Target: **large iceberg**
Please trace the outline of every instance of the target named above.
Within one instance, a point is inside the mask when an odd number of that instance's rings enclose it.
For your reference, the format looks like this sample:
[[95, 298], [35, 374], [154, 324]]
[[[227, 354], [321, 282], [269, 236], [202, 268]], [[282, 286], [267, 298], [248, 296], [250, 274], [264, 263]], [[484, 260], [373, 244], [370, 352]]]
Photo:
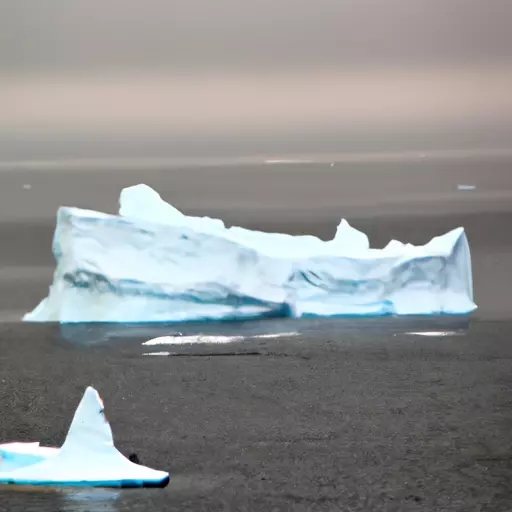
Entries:
[[237, 227], [227, 228], [221, 220], [187, 216], [161, 199], [157, 192], [145, 185], [138, 185], [121, 191], [119, 216], [63, 206], [58, 210], [53, 249], [57, 264], [49, 294], [34, 310], [24, 316], [24, 321], [73, 323], [80, 322], [165, 322], [250, 319], [276, 316], [283, 317], [369, 315], [412, 315], [467, 314], [474, 310], [470, 253], [464, 229], [460, 227], [433, 239], [424, 246], [414, 246], [393, 240], [383, 249], [370, 249], [368, 237], [342, 220], [333, 239], [326, 242], [312, 236], [293, 236], [284, 234], [257, 232]]

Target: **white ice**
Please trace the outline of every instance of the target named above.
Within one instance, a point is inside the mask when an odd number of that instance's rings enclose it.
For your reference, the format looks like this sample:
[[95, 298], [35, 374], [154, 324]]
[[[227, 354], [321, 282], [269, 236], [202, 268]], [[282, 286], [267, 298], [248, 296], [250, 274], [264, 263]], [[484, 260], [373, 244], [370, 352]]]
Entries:
[[88, 386], [76, 411], [64, 443], [61, 448], [52, 448], [42, 447], [37, 443], [14, 443], [0, 444], [0, 483], [40, 485], [69, 485], [109, 487], [165, 486], [169, 479], [170, 474], [133, 463], [126, 458], [115, 448], [111, 428], [104, 414], [103, 402], [95, 389]]
[[89, 322], [155, 322], [250, 319], [277, 316], [409, 315], [466, 314], [474, 310], [470, 252], [464, 229], [460, 227], [433, 239], [421, 247], [393, 240], [383, 249], [371, 249], [367, 236], [342, 219], [332, 240], [323, 241], [316, 237], [257, 232], [238, 227], [227, 228], [221, 220], [186, 216], [161, 198], [157, 192], [145, 185], [138, 185], [121, 191], [119, 216], [75, 208], [61, 207], [58, 212], [53, 248], [57, 263], [49, 296], [24, 317], [24, 321]]
[[216, 336], [202, 334], [198, 335], [180, 336], [163, 336], [151, 339], [141, 344], [144, 346], [171, 345], [198, 344], [227, 344], [252, 339], [274, 339], [282, 337], [291, 337], [298, 336], [299, 332], [285, 332], [281, 333], [262, 334], [250, 336], [228, 336], [214, 335]]

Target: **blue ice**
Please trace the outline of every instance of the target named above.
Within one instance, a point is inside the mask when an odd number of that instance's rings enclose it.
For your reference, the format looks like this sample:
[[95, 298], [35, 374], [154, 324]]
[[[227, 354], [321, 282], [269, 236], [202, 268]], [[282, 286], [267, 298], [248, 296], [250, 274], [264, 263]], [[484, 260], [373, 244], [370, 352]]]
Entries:
[[187, 216], [163, 200], [156, 191], [144, 184], [123, 189], [120, 195], [120, 208], [118, 216], [64, 206], [58, 210], [53, 250], [57, 263], [48, 296], [32, 311], [24, 316], [23, 321], [72, 323], [81, 322], [167, 322], [252, 319], [269, 317], [346, 316], [467, 314], [474, 310], [470, 251], [464, 229], [459, 227], [418, 247], [393, 240], [383, 249], [370, 248], [368, 237], [342, 219], [332, 240], [324, 241], [316, 237], [258, 232], [238, 227], [227, 228], [220, 219]]

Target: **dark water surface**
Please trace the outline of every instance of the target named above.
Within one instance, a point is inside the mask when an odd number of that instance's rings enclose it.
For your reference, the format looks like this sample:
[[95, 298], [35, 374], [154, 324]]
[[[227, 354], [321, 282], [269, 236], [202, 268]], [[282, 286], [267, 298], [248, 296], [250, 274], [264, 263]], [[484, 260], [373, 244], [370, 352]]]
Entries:
[[[102, 395], [118, 448], [126, 454], [136, 450], [144, 464], [172, 472], [172, 483], [164, 490], [113, 490], [0, 488], [0, 506], [8, 510], [216, 510], [330, 510], [347, 508], [380, 510], [467, 510], [487, 502], [491, 510], [507, 510], [512, 500], [509, 479], [512, 468], [511, 403], [512, 347], [510, 341], [511, 323], [454, 319], [390, 319], [293, 322], [299, 336], [276, 338], [255, 338], [226, 345], [141, 346], [148, 337], [140, 330], [121, 336], [120, 329], [90, 327], [92, 344], [83, 344], [83, 332], [66, 327], [4, 324], [0, 328], [1, 408], [0, 431], [4, 440], [37, 440], [50, 445], [62, 443], [74, 410], [86, 385], [93, 384]], [[270, 321], [264, 326], [250, 322], [236, 328], [217, 324], [202, 330], [210, 334], [290, 332], [290, 322]], [[168, 349], [182, 357], [142, 355]], [[198, 325], [181, 328], [184, 334], [198, 333]], [[417, 331], [438, 332], [433, 336], [412, 335]]]

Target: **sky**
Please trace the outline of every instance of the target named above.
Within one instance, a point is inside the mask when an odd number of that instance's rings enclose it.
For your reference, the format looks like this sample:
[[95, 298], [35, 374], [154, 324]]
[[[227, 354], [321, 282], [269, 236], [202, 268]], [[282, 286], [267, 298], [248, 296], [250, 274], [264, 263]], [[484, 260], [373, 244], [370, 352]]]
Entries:
[[512, 0], [0, 0], [0, 161], [99, 158], [200, 157], [265, 155], [271, 158], [297, 154], [351, 152], [509, 148], [512, 143]]
[[128, 69], [177, 71], [203, 69], [215, 70], [330, 66], [338, 68], [373, 66], [477, 65], [490, 63], [508, 65], [512, 62], [512, 1], [506, 0], [152, 0], [133, 2], [123, 0], [0, 0], [0, 72], [31, 72], [64, 71], [96, 72]]

